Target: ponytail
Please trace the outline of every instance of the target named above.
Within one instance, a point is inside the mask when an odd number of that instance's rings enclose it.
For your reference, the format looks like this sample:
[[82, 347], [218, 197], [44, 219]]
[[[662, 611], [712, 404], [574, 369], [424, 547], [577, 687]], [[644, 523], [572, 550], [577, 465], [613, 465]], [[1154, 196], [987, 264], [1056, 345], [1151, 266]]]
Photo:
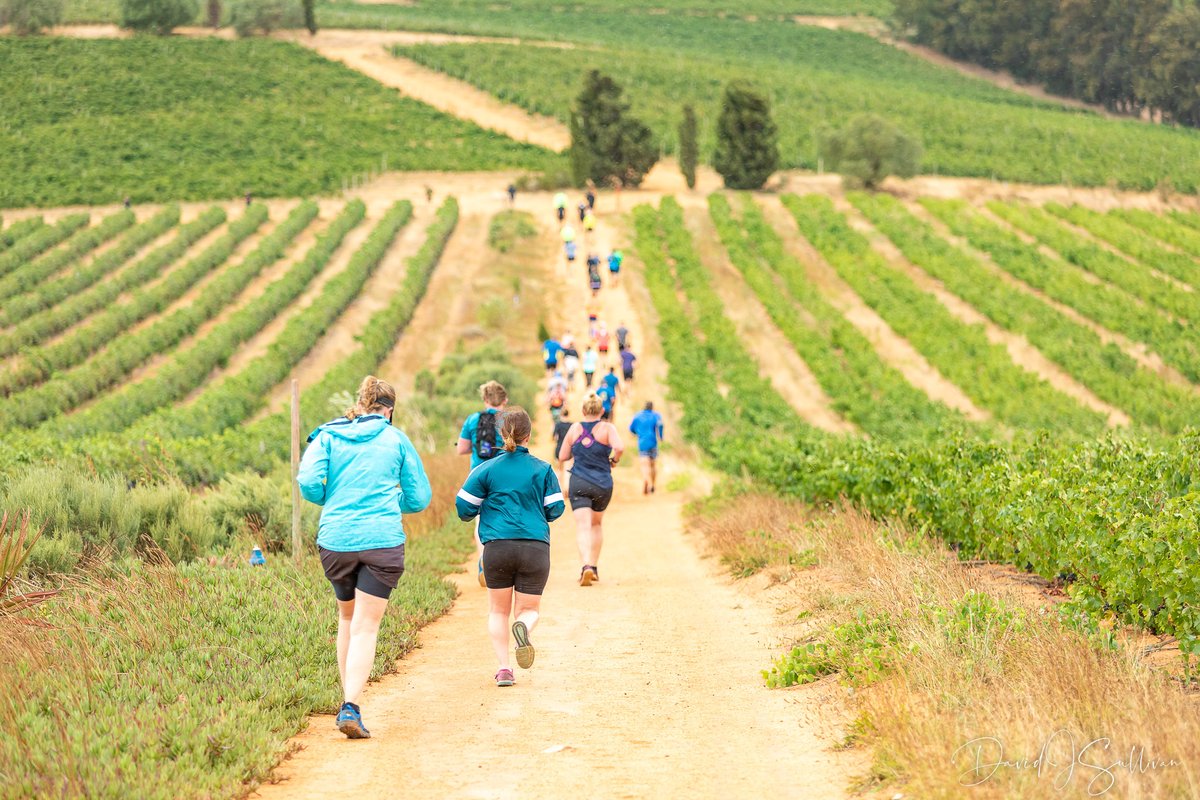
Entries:
[[384, 408], [395, 408], [396, 396], [395, 389], [388, 383], [368, 374], [363, 380], [359, 387], [356, 405], [346, 410], [345, 415], [348, 419], [353, 420], [360, 416], [373, 413], [381, 413]]
[[528, 440], [531, 435], [531, 420], [527, 412], [519, 406], [513, 406], [502, 413], [500, 423], [500, 432], [504, 442], [503, 449], [508, 452], [514, 452], [519, 444]]

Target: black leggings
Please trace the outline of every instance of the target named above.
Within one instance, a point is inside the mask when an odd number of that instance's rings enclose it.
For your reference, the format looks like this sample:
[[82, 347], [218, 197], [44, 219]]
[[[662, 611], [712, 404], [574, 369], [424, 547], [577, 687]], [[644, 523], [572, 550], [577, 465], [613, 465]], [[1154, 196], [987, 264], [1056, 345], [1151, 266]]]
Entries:
[[490, 589], [503, 589], [514, 588], [522, 594], [541, 595], [548, 580], [550, 569], [550, 547], [548, 542], [523, 539], [496, 539], [484, 543], [483, 570], [486, 585]]

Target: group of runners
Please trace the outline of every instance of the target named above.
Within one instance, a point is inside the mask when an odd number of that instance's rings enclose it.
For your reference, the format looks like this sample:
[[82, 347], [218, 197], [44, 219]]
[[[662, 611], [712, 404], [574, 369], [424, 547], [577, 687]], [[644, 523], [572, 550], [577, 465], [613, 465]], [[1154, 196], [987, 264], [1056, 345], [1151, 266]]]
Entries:
[[[600, 582], [599, 560], [604, 538], [603, 519], [614, 494], [613, 471], [627, 450], [615, 420], [618, 401], [634, 378], [630, 330], [622, 322], [614, 332], [624, 384], [616, 374], [617, 364], [604, 364], [607, 373], [595, 378], [609, 354], [610, 336], [594, 305], [589, 305], [588, 341], [582, 354], [571, 332], [545, 343], [543, 355], [547, 373], [547, 395], [554, 424], [554, 460], [564, 473], [529, 452], [534, 423], [526, 409], [508, 405], [507, 390], [494, 380], [479, 387], [483, 408], [465, 419], [456, 443], [457, 453], [470, 457], [470, 471], [455, 500], [458, 517], [475, 523], [477, 580], [489, 591], [488, 635], [498, 662], [494, 683], [504, 688], [516, 682], [510, 658], [510, 633], [517, 667], [529, 669], [536, 654], [530, 637], [540, 618], [540, 600], [550, 575], [550, 524], [571, 508], [580, 560], [579, 586], [588, 587]], [[334, 591], [338, 611], [337, 660], [344, 698], [335, 725], [349, 738], [369, 738], [358, 703], [374, 661], [378, 631], [389, 598], [404, 571], [405, 543], [402, 516], [426, 509], [433, 494], [419, 456], [408, 437], [391, 423], [396, 400], [394, 387], [370, 375], [361, 383], [355, 404], [343, 416], [316, 429], [309, 437], [297, 478], [303, 498], [323, 506], [317, 540], [322, 565]], [[648, 401], [627, 427], [636, 438], [643, 475], [643, 493], [656, 491], [658, 447], [663, 437], [662, 417]], [[580, 373], [585, 391], [578, 421], [572, 421], [567, 401]], [[590, 189], [584, 207], [593, 213], [595, 198]], [[565, 216], [566, 198], [555, 206]]]

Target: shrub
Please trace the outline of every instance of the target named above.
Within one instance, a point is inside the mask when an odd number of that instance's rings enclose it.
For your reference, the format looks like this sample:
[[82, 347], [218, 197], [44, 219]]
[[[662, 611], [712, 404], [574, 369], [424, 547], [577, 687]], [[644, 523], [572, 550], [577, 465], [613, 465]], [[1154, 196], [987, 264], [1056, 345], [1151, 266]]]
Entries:
[[121, 27], [164, 35], [168, 34], [175, 28], [195, 20], [199, 12], [198, 0], [120, 0], [120, 19]]
[[869, 189], [877, 188], [886, 177], [893, 174], [902, 177], [912, 177], [920, 167], [922, 148], [920, 143], [900, 130], [888, 120], [871, 113], [854, 118], [843, 130], [823, 133], [820, 145], [823, 157], [830, 168], [843, 174], [849, 184]]
[[777, 128], [772, 118], [768, 100], [744, 84], [733, 83], [726, 87], [717, 126], [717, 143], [713, 164], [724, 179], [726, 186], [733, 189], [759, 189], [780, 164], [777, 140]]
[[277, 29], [298, 27], [302, 21], [300, 10], [292, 3], [285, 0], [238, 0], [231, 6], [230, 21], [239, 36], [248, 37], [257, 34], [268, 34]]
[[64, 9], [64, 0], [0, 0], [0, 25], [10, 24], [14, 32], [20, 35], [39, 34], [46, 28], [59, 24], [62, 18]]

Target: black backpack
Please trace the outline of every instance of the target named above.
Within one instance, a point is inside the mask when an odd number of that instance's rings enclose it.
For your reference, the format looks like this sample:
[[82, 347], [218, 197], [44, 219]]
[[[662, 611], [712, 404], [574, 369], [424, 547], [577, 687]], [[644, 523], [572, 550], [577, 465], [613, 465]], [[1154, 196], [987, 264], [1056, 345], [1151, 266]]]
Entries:
[[498, 429], [498, 414], [487, 412], [481, 412], [477, 424], [475, 439], [475, 451], [480, 460], [487, 460], [498, 454], [501, 450], [501, 439]]

